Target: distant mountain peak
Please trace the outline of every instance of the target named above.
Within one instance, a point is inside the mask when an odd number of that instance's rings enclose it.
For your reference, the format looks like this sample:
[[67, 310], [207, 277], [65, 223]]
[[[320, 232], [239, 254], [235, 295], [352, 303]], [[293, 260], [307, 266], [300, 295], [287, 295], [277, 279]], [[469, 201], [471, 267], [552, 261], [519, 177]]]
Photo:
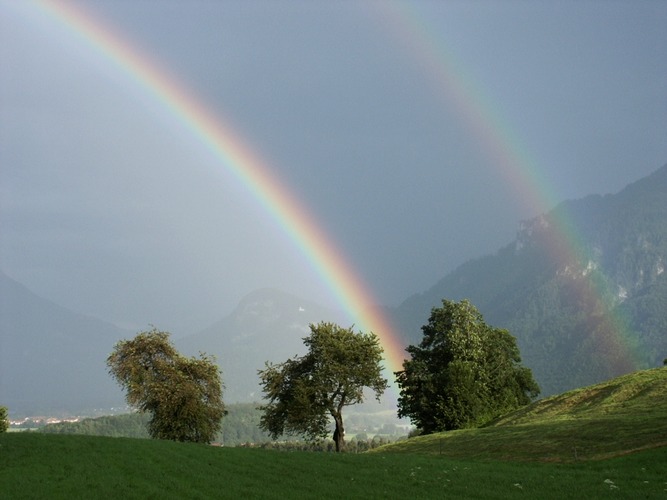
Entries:
[[252, 292], [243, 297], [232, 313], [199, 333], [181, 339], [176, 343], [185, 353], [194, 354], [201, 351], [215, 355], [223, 372], [223, 377], [226, 388], [225, 400], [230, 402], [249, 401], [256, 397], [260, 392], [257, 370], [262, 369], [266, 361], [278, 363], [303, 353], [304, 349], [302, 339], [309, 334], [309, 324], [324, 321], [339, 322], [343, 314], [329, 309], [303, 298], [272, 288], [263, 288]]

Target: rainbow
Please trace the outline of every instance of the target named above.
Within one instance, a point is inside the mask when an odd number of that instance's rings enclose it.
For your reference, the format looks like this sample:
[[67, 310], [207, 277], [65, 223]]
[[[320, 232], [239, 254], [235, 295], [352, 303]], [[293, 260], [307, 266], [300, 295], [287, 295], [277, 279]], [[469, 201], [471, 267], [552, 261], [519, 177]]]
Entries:
[[[500, 111], [476, 83], [449, 49], [441, 33], [437, 32], [416, 3], [399, 0], [389, 0], [376, 4], [378, 14], [399, 44], [408, 54], [420, 73], [424, 75], [433, 88], [432, 93], [435, 98], [444, 100], [444, 104], [454, 106], [468, 128], [480, 143], [481, 148], [492, 163], [501, 173], [528, 213], [545, 214], [552, 210], [559, 201], [549, 188], [550, 184], [525, 146], [514, 132], [514, 128], [504, 120]], [[629, 372], [645, 366], [628, 332], [624, 319], [611, 310], [608, 294], [603, 285], [590, 274], [579, 287], [580, 299], [595, 310], [605, 312], [601, 319], [603, 329], [614, 334], [597, 340], [599, 350], [616, 353], [614, 370], [620, 374]], [[548, 243], [554, 261], [561, 263], [576, 263], [577, 273], [585, 275], [590, 256], [585, 253], [582, 239], [573, 223], [563, 214], [550, 218], [549, 223], [553, 225], [552, 238]]]
[[[156, 101], [218, 160], [220, 166], [235, 176], [306, 258], [342, 307], [351, 316], [357, 328], [377, 333], [385, 352], [385, 367], [389, 379], [393, 384], [392, 372], [400, 370], [405, 356], [404, 345], [390, 321], [381, 311], [366, 284], [361, 282], [358, 274], [297, 198], [273, 175], [269, 163], [259, 156], [222, 117], [213, 115], [171, 75], [109, 28], [79, 8], [58, 0], [44, 0], [39, 2], [42, 11], [65, 27], [84, 44], [88, 46]], [[433, 87], [433, 97], [456, 107], [458, 114], [530, 213], [546, 213], [556, 204], [555, 195], [548, 190], [549, 184], [522, 143], [502, 117], [500, 112], [466, 72], [440, 37], [414, 5], [402, 1], [375, 2], [377, 16], [387, 25], [397, 43], [409, 52], [411, 59]], [[560, 253], [553, 258], [581, 261], [578, 237], [567, 220], [556, 221], [562, 242], [553, 246]], [[627, 372], [637, 363], [623, 331], [621, 318], [606, 317], [617, 333], [616, 338], [607, 340], [615, 348], [622, 347], [624, 354], [619, 362]], [[588, 298], [604, 305], [602, 291], [593, 284], [587, 288]]]
[[388, 318], [384, 316], [366, 285], [359, 279], [358, 274], [308, 211], [272, 173], [269, 163], [259, 157], [222, 117], [213, 115], [173, 77], [135, 47], [128, 44], [117, 34], [78, 7], [58, 0], [44, 0], [39, 3], [42, 12], [63, 25], [84, 44], [90, 47], [165, 108], [172, 117], [213, 154], [221, 167], [230, 171], [282, 229], [315, 270], [344, 310], [349, 314], [358, 330], [374, 332], [379, 338], [385, 355], [385, 375], [393, 385], [393, 372], [401, 369], [405, 356], [404, 345]]

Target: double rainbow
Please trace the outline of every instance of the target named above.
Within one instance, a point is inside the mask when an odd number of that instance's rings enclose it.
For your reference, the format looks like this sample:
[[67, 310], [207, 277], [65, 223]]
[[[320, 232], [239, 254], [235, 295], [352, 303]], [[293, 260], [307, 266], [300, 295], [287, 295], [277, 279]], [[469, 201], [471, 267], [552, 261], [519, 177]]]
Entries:
[[[130, 80], [159, 102], [169, 114], [218, 159], [220, 167], [232, 173], [281, 228], [310, 263], [341, 305], [353, 319], [357, 328], [377, 333], [385, 352], [385, 367], [390, 372], [400, 370], [405, 356], [403, 343], [388, 318], [378, 308], [371, 292], [359, 278], [352, 265], [343, 258], [336, 246], [295, 196], [273, 174], [268, 162], [258, 156], [222, 117], [212, 115], [198, 99], [177, 83], [176, 79], [159, 68], [156, 63], [109, 28], [79, 8], [59, 0], [44, 0], [39, 3], [42, 12], [63, 25], [98, 54], [105, 62], [113, 65]], [[517, 137], [510, 134], [511, 128], [501, 121], [500, 115], [452, 56], [443, 42], [420, 14], [406, 2], [378, 2], [378, 13], [397, 35], [396, 39], [406, 47], [434, 85], [434, 96], [455, 105], [471, 131], [480, 141], [491, 160], [534, 213], [543, 213], [553, 206], [554, 202], [538, 169]], [[556, 245], [570, 257], [577, 255], [578, 238], [566, 221], [560, 221], [558, 230], [565, 244]], [[615, 327], [618, 334], [614, 342], [623, 342], [621, 327]], [[630, 351], [626, 348], [628, 365], [635, 365]], [[594, 300], [601, 300], [600, 294], [591, 288]]]

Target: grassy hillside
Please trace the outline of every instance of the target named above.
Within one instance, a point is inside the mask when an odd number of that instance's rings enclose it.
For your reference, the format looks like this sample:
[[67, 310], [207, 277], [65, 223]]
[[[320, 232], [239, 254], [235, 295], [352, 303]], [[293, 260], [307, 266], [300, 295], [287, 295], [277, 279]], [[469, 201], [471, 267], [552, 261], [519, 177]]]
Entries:
[[418, 437], [380, 448], [382, 452], [439, 454], [451, 458], [471, 458], [555, 461], [562, 462], [609, 458], [648, 448], [667, 446], [667, 367], [632, 373], [609, 381], [544, 399], [508, 415], [484, 428], [455, 431]]
[[415, 438], [365, 454], [290, 452], [244, 448], [225, 448], [157, 440], [29, 433], [0, 433], [0, 498], [293, 498], [547, 498], [665, 498], [667, 487], [667, 367], [636, 373], [541, 401], [507, 416], [483, 429], [459, 431]]
[[174, 498], [291, 498], [490, 498], [609, 498], [610, 494], [618, 498], [665, 498], [667, 448], [659, 448], [608, 460], [558, 464], [463, 460], [423, 454], [345, 454], [271, 451], [262, 449], [230, 448], [140, 439], [25, 433], [0, 434], [0, 498], [34, 498], [66, 499], [81, 498], [167, 499]]

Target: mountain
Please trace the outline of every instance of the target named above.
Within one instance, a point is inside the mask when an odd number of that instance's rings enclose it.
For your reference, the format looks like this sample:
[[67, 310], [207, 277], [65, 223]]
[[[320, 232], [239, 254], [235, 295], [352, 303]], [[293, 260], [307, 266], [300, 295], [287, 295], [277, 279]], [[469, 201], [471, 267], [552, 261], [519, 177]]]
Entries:
[[[488, 324], [508, 329], [518, 340], [525, 366], [530, 367], [545, 396], [600, 382], [637, 369], [659, 366], [667, 354], [667, 173], [667, 166], [611, 195], [596, 195], [562, 203], [549, 213], [521, 223], [515, 240], [494, 254], [464, 263], [425, 292], [410, 297], [395, 309], [385, 309], [402, 335], [405, 345], [419, 343], [431, 309], [440, 305], [443, 298], [454, 300], [467, 298], [482, 312]], [[38, 296], [0, 272], [0, 405], [7, 405], [13, 413], [36, 414], [49, 410], [123, 406], [123, 394], [107, 373], [105, 361], [117, 340], [135, 335], [94, 318], [79, 315]], [[261, 396], [257, 373], [268, 361], [277, 363], [306, 352], [301, 339], [309, 334], [309, 324], [327, 320], [349, 327], [344, 313], [330, 310], [308, 301], [270, 288], [248, 294], [230, 315], [200, 333], [175, 340], [176, 347], [187, 356], [203, 351], [215, 355], [223, 371], [226, 403], [257, 401]]]
[[176, 346], [183, 354], [192, 355], [202, 352], [214, 355], [223, 372], [223, 381], [225, 385], [224, 398], [227, 403], [240, 402], [259, 401], [262, 395], [257, 371], [264, 368], [266, 361], [277, 363], [282, 362], [293, 356], [306, 354], [302, 339], [310, 333], [309, 324], [329, 321], [348, 326], [342, 318], [344, 314], [330, 310], [311, 302], [274, 289], [263, 289], [251, 293], [244, 298], [230, 315], [199, 333], [175, 341]]
[[[125, 331], [109, 323], [75, 313], [37, 295], [0, 271], [0, 405], [7, 406], [13, 415], [64, 414], [125, 405], [123, 392], [108, 374], [105, 360], [118, 340], [135, 337], [136, 332]], [[257, 370], [262, 369], [266, 361], [280, 362], [306, 351], [301, 339], [309, 334], [309, 323], [332, 321], [347, 326], [342, 314], [277, 290], [264, 289], [253, 292], [244, 298], [230, 315], [197, 334], [174, 340], [175, 346], [185, 355], [196, 355], [202, 351], [215, 356], [223, 372], [224, 398], [227, 403], [259, 400], [261, 395]]]
[[493, 255], [466, 262], [425, 292], [410, 297], [391, 313], [403, 333], [407, 344], [415, 344], [421, 341], [421, 326], [427, 322], [431, 308], [440, 306], [442, 299], [457, 300], [468, 298], [483, 314], [488, 324], [508, 329], [517, 338], [525, 365], [532, 369], [544, 396], [599, 382], [637, 369], [659, 366], [667, 355], [667, 255], [667, 165], [651, 175], [632, 184], [615, 195], [590, 196], [580, 200], [564, 202], [548, 213], [521, 223], [516, 240]]
[[0, 389], [0, 405], [7, 406], [11, 413], [31, 415], [62, 411], [70, 412], [97, 407], [124, 406], [123, 394], [107, 373], [106, 359], [119, 339], [128, 337], [128, 333], [110, 324], [97, 319], [77, 314], [36, 295], [0, 271]]

